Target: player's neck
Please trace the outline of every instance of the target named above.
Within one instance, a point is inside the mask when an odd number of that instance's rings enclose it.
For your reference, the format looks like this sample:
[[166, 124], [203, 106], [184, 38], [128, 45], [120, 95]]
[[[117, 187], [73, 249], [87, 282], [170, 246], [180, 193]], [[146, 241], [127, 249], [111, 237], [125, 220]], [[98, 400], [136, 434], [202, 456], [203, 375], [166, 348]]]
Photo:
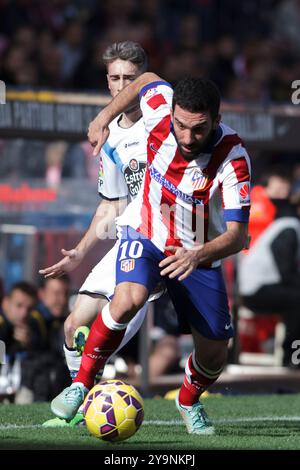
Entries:
[[132, 126], [141, 118], [142, 114], [142, 113], [139, 107], [138, 109], [134, 110], [131, 112], [127, 113], [123, 113], [119, 122], [119, 126], [123, 128], [129, 128]]

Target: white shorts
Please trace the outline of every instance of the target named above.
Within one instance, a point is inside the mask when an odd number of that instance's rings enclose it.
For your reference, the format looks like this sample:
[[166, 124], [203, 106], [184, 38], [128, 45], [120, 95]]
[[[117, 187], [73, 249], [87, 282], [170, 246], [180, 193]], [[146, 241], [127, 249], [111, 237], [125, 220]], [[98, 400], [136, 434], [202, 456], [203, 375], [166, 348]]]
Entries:
[[[79, 290], [79, 294], [94, 294], [106, 297], [109, 302], [112, 299], [116, 284], [116, 261], [120, 240], [118, 240], [108, 252], [92, 270]], [[155, 292], [150, 295], [148, 300], [151, 301], [158, 299], [164, 293], [164, 289], [161, 285], [160, 288], [155, 290]]]

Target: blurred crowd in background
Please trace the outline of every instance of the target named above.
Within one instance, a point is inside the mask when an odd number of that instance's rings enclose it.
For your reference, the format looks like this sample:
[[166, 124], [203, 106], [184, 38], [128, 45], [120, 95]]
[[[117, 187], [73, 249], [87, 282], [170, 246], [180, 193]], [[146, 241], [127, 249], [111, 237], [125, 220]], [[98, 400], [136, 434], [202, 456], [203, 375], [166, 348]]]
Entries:
[[[21, 281], [12, 285], [9, 291], [5, 293], [0, 291], [0, 341], [5, 342], [6, 354], [4, 364], [0, 365], [0, 403], [4, 398], [19, 404], [30, 403], [34, 401], [47, 401], [55, 397], [60, 390], [68, 385], [71, 379], [66, 364], [63, 350], [64, 340], [64, 323], [71, 310], [76, 295], [72, 295], [70, 278], [67, 274], [59, 278], [41, 279], [38, 287], [31, 282]], [[151, 347], [149, 351], [149, 375], [151, 379], [165, 373], [182, 372], [185, 359], [182, 353], [188, 343], [188, 354], [191, 340], [183, 338], [179, 342], [179, 334], [177, 320], [169, 298], [165, 296], [155, 303], [155, 307], [150, 328]], [[131, 380], [136, 379], [141, 372], [139, 362], [139, 333], [126, 345], [118, 355], [111, 359], [105, 369], [104, 378], [125, 377]]]
[[67, 276], [58, 280], [52, 279], [41, 283], [39, 290], [31, 283], [24, 281], [16, 282], [2, 298], [0, 310], [0, 338], [6, 345], [6, 359], [0, 370], [0, 396], [10, 396], [18, 403], [29, 403], [33, 401], [46, 401], [58, 391], [60, 386], [68, 383], [68, 371], [63, 359], [63, 352], [62, 347], [64, 339], [63, 328], [63, 322], [68, 314], [69, 280]]
[[[107, 93], [106, 70], [101, 57], [103, 52], [108, 45], [125, 39], [139, 42], [145, 49], [149, 58], [149, 68], [174, 84], [186, 74], [207, 76], [218, 83], [223, 99], [230, 102], [250, 104], [291, 103], [292, 82], [300, 77], [300, 0], [185, 0], [112, 0], [105, 2], [97, 0], [0, 0], [0, 77], [7, 85], [23, 88], [90, 91]], [[59, 187], [62, 178], [86, 177], [95, 182], [97, 169], [88, 144], [59, 142], [49, 144], [44, 141], [20, 140], [0, 141], [0, 152], [8, 157], [0, 160], [0, 175], [16, 181], [22, 177], [45, 178], [49, 187]], [[285, 163], [290, 166], [295, 166], [295, 178], [299, 179], [298, 156], [287, 152], [257, 153], [250, 148], [254, 169], [254, 179], [271, 164]]]
[[149, 69], [174, 83], [186, 73], [210, 77], [218, 84], [224, 99], [232, 101], [257, 102], [265, 103], [290, 101], [290, 83], [300, 75], [300, 0], [292, 0], [184, 0], [111, 0], [106, 2], [95, 0], [0, 0], [0, 77], [9, 85], [30, 86], [55, 89], [94, 90], [106, 89], [105, 70], [101, 60], [101, 53], [109, 43], [126, 39], [140, 42], [149, 56]]

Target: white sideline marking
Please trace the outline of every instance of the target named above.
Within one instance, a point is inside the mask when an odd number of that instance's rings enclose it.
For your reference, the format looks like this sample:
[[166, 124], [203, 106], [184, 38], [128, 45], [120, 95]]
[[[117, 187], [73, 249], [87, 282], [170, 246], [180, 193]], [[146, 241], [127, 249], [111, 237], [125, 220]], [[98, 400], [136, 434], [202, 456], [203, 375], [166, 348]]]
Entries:
[[[219, 424], [249, 422], [275, 422], [280, 421], [284, 422], [288, 421], [295, 422], [300, 422], [300, 416], [282, 416], [280, 417], [245, 417], [235, 418], [229, 419], [231, 418], [217, 419], [213, 420], [213, 424]], [[184, 425], [184, 422], [180, 420], [166, 421], [159, 421], [152, 420], [148, 421], [144, 421], [143, 425], [154, 425], [163, 426]]]
[[[265, 417], [245, 417], [222, 419], [218, 419], [214, 420], [214, 424], [223, 424], [248, 422], [288, 422], [300, 422], [300, 416], [287, 416], [273, 417], [267, 416]], [[147, 425], [166, 426], [184, 426], [183, 421], [179, 420], [171, 420], [167, 421], [159, 420], [147, 420], [143, 422], [143, 426]], [[40, 424], [26, 425], [9, 424], [5, 425], [0, 425], [0, 430], [29, 429], [36, 429], [40, 428], [47, 429], [52, 429], [50, 428], [44, 427]]]

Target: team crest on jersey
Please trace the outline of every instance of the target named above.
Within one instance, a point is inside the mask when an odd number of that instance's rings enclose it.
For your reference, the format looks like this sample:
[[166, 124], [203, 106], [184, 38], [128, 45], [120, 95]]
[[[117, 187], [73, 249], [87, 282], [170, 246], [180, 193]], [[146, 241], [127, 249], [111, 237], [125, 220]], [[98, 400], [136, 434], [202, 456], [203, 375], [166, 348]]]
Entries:
[[125, 272], [129, 272], [133, 270], [134, 270], [135, 266], [135, 260], [133, 259], [128, 259], [126, 260], [122, 260], [121, 263], [121, 268], [120, 266], [121, 271]]
[[144, 95], [144, 97], [147, 101], [148, 100], [155, 95], [158, 94], [158, 90], [155, 88], [150, 88], [149, 91], [148, 89]]
[[238, 183], [237, 187], [238, 197], [239, 195], [239, 200], [241, 204], [246, 204], [250, 203], [250, 186], [249, 182], [241, 182], [243, 183]]
[[199, 190], [204, 189], [205, 185], [206, 186], [208, 179], [207, 177], [203, 175], [202, 171], [201, 171], [198, 169], [197, 169], [193, 172], [192, 179], [192, 185], [194, 189], [195, 190]]
[[137, 160], [133, 158], [129, 162], [129, 168], [133, 171], [138, 171], [139, 169], [139, 164], [138, 160]]

